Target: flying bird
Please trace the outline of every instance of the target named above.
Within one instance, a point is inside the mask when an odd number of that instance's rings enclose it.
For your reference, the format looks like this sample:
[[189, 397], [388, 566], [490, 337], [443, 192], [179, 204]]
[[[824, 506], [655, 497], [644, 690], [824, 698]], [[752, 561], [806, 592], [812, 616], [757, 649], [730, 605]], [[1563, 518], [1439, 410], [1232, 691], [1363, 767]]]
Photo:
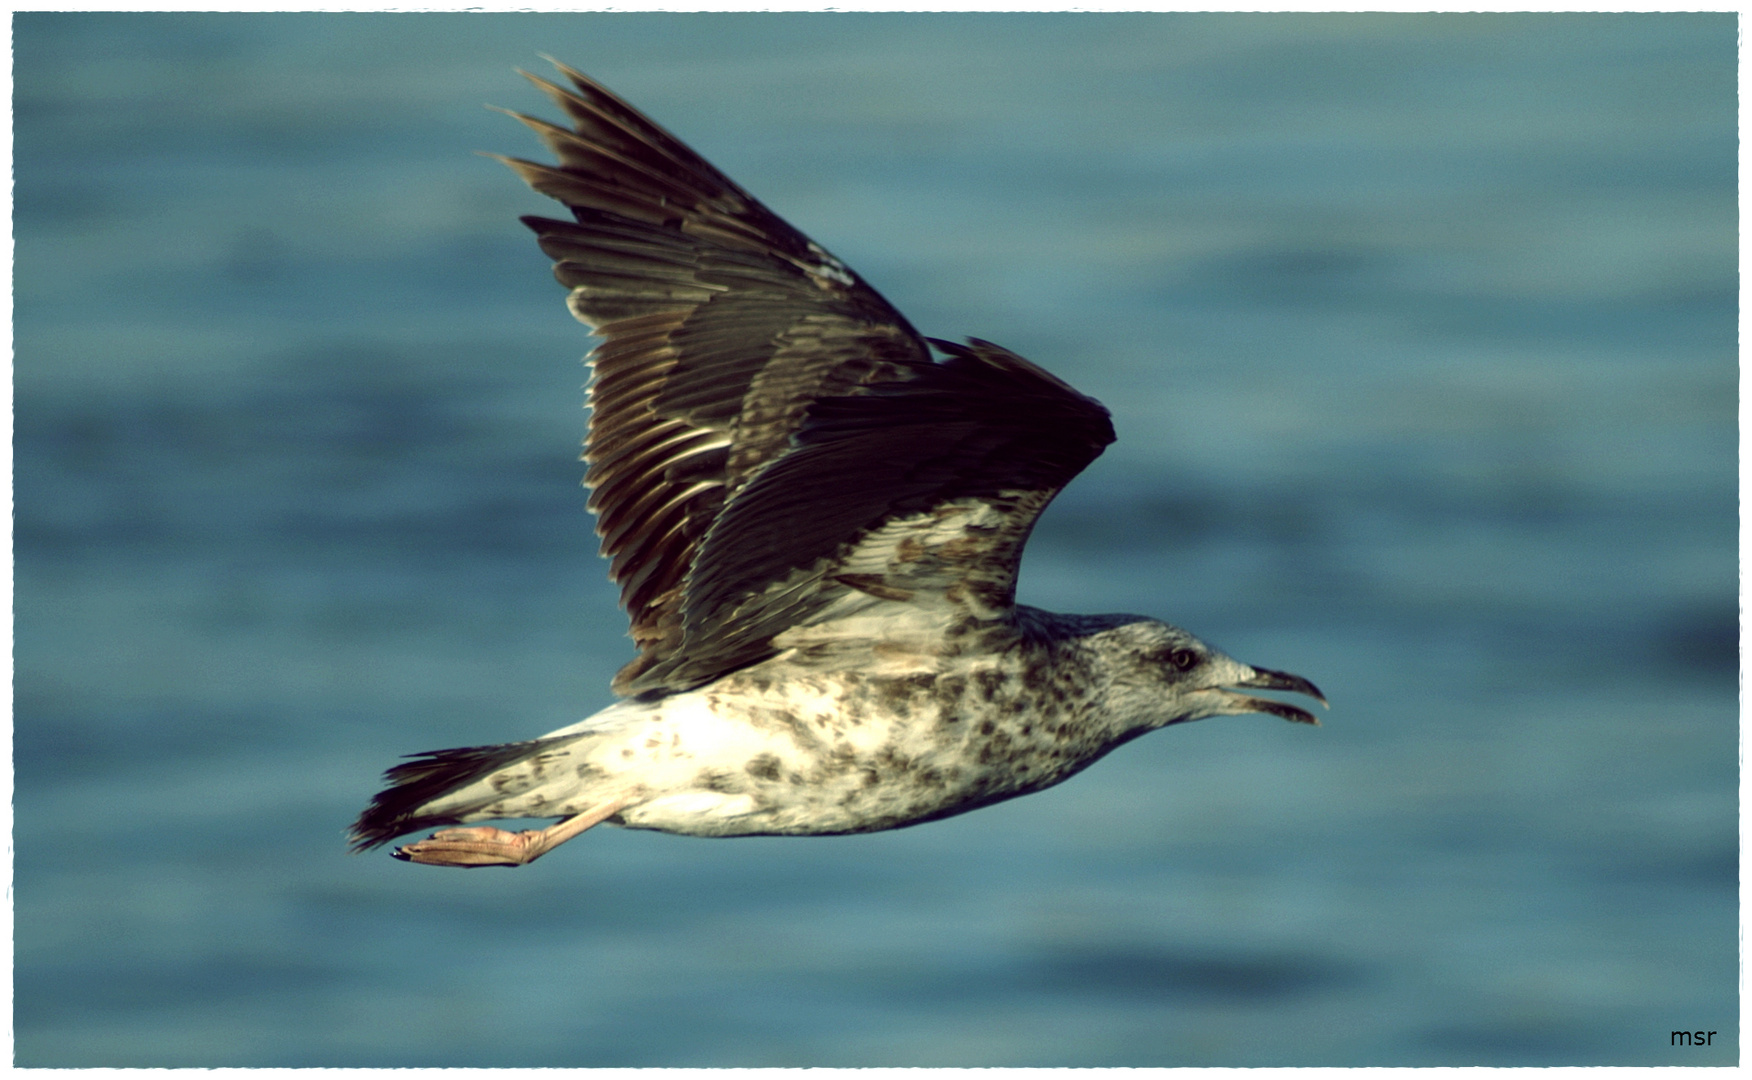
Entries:
[[893, 829], [955, 815], [1061, 783], [1126, 741], [1157, 728], [1219, 715], [1265, 713], [1312, 725], [1310, 712], [1248, 691], [1290, 691], [1326, 701], [1306, 678], [1237, 661], [1178, 628], [1137, 614], [1063, 615], [1014, 602], [1022, 549], [1042, 509], [1115, 438], [1107, 409], [1025, 358], [988, 341], [926, 339], [874, 289], [672, 136], [589, 77], [555, 62], [567, 86], [524, 73], [565, 112], [570, 128], [513, 112], [558, 158], [556, 165], [500, 157], [535, 190], [566, 205], [570, 220], [524, 216], [569, 294], [568, 307], [596, 336], [585, 459], [590, 508], [639, 652], [611, 683], [621, 700], [581, 722], [529, 741], [424, 752], [397, 766], [350, 832], [357, 851], [411, 832], [497, 818], [560, 818], [547, 829], [445, 828], [393, 852], [402, 859], [440, 866], [524, 865], [598, 823], [708, 837], [848, 834]]

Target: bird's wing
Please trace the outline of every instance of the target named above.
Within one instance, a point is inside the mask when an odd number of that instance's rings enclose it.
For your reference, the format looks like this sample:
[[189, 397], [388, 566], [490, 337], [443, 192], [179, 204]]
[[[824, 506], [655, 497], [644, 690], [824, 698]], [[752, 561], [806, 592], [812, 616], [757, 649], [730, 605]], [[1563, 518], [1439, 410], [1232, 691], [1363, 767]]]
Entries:
[[901, 521], [940, 509], [967, 535], [959, 550], [986, 549], [986, 562], [1006, 565], [998, 591], [1008, 597], [1022, 540], [1047, 499], [1112, 439], [1104, 410], [1038, 368], [994, 346], [943, 346], [953, 358], [940, 366], [904, 318], [833, 256], [785, 223], [669, 134], [583, 74], [558, 64], [571, 89], [531, 76], [571, 117], [572, 130], [520, 115], [560, 159], [556, 166], [504, 158], [533, 188], [569, 206], [575, 222], [526, 217], [570, 293], [569, 306], [603, 340], [592, 353], [591, 419], [585, 457], [599, 532], [641, 653], [614, 681], [621, 694], [691, 687], [777, 651], [773, 638], [849, 599], [908, 593], [852, 566], [874, 565], [883, 535], [900, 544]]
[[615, 680], [622, 691], [644, 670], [674, 655], [680, 647], [686, 576], [707, 531], [727, 501], [770, 461], [784, 453], [811, 400], [930, 365], [929, 350], [901, 315], [833, 256], [785, 223], [687, 147], [589, 77], [557, 63], [570, 89], [529, 75], [571, 118], [571, 130], [518, 114], [560, 159], [556, 166], [504, 158], [533, 188], [567, 205], [575, 221], [525, 217], [570, 294], [568, 307], [603, 340], [592, 352], [591, 417], [585, 456], [591, 509], [642, 656]]
[[792, 451], [775, 460], [732, 500], [706, 537], [688, 585], [688, 648], [673, 667], [690, 683], [785, 648], [811, 652], [858, 650], [879, 658], [940, 656], [980, 624], [1009, 626], [1021, 553], [1035, 522], [1053, 496], [1115, 439], [1106, 408], [1017, 354], [974, 338], [967, 347], [931, 339], [949, 358], [908, 381], [874, 384], [859, 393], [818, 400], [794, 438]]

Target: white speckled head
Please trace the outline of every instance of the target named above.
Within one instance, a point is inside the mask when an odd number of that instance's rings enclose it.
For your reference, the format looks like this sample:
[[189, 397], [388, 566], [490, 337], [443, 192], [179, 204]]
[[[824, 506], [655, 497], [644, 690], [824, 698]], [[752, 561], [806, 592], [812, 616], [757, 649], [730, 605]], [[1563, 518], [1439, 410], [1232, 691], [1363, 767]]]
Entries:
[[1282, 690], [1304, 694], [1325, 703], [1322, 693], [1303, 677], [1241, 663], [1177, 627], [1143, 616], [1101, 616], [1090, 619], [1092, 631], [1080, 637], [1080, 644], [1093, 657], [1095, 667], [1108, 680], [1107, 712], [1126, 731], [1144, 730], [1221, 715], [1268, 713], [1296, 722], [1318, 724], [1317, 719], [1307, 711], [1274, 699], [1251, 696], [1240, 691], [1248, 689]]

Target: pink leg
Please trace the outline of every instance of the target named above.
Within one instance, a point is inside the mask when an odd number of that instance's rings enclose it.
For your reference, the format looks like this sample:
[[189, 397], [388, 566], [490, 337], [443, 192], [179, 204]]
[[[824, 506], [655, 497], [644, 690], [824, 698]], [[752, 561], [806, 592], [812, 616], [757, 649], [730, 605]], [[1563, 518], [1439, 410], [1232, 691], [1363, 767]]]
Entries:
[[394, 853], [398, 858], [429, 865], [470, 867], [481, 866], [516, 866], [529, 863], [557, 846], [605, 820], [633, 801], [632, 795], [623, 795], [541, 830], [528, 830], [515, 833], [491, 827], [468, 827], [440, 830], [428, 838], [396, 849]]

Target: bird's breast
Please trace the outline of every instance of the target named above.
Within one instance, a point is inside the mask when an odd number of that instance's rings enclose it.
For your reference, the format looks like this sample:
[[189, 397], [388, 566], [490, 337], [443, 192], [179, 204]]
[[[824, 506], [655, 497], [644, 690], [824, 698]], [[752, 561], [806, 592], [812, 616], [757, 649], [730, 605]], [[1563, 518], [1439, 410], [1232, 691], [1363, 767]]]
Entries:
[[876, 831], [939, 818], [1040, 789], [1066, 778], [1103, 753], [1111, 743], [1091, 723], [1086, 704], [1072, 689], [1020, 664], [985, 663], [964, 666], [941, 674], [876, 675], [848, 672], [779, 680], [750, 668], [691, 695], [690, 709], [675, 709], [665, 722], [670, 734], [651, 733], [644, 741], [664, 758], [667, 781], [649, 802], [620, 816], [624, 825], [703, 835], [822, 834]]

